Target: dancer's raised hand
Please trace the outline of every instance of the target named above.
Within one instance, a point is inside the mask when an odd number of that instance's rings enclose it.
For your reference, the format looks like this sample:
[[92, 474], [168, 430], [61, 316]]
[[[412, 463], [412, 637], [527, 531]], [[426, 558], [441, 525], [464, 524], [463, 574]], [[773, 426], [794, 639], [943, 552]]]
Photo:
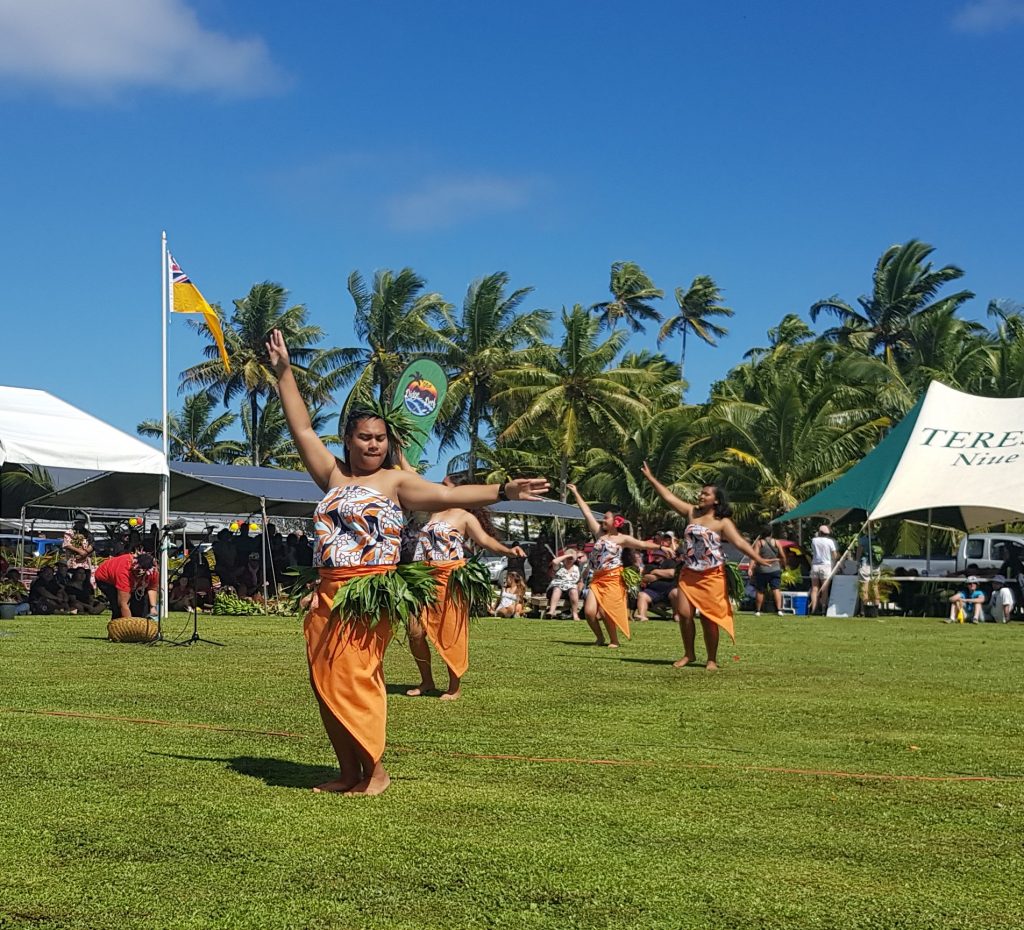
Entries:
[[657, 480], [652, 471], [647, 461], [645, 460], [642, 465], [641, 470], [642, 473], [647, 480], [652, 482]]
[[271, 366], [278, 377], [290, 368], [290, 360], [287, 346], [282, 333], [279, 329], [273, 329], [265, 345]]
[[546, 478], [519, 478], [510, 480], [504, 483], [505, 494], [509, 500], [537, 501], [542, 499], [542, 495], [550, 489], [550, 484]]

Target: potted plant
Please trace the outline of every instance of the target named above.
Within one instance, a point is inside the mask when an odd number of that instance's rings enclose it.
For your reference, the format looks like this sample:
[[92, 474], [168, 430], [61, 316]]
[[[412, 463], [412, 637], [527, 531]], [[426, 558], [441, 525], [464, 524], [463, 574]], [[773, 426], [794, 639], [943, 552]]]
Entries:
[[9, 580], [5, 578], [0, 578], [0, 619], [13, 619], [16, 614], [16, 608], [23, 600], [27, 593], [25, 586], [19, 581]]

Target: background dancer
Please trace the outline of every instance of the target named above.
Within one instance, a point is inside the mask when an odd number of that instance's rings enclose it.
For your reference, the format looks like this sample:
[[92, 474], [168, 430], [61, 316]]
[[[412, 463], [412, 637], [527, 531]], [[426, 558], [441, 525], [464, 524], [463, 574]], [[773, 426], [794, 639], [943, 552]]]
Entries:
[[728, 590], [721, 544], [723, 537], [759, 565], [769, 567], [774, 563], [755, 552], [742, 536], [731, 519], [731, 511], [724, 491], [715, 485], [705, 485], [699, 493], [697, 504], [693, 505], [683, 501], [659, 482], [645, 461], [641, 471], [665, 502], [688, 520], [683, 539], [683, 562], [679, 579], [680, 594], [676, 601], [684, 647], [684, 657], [674, 663], [674, 667], [683, 667], [695, 661], [695, 636], [694, 609], [699, 609], [707, 654], [706, 669], [716, 671], [719, 627], [725, 629], [734, 641], [733, 612]]
[[[452, 572], [465, 564], [465, 541], [468, 536], [478, 547], [509, 557], [526, 557], [522, 547], [507, 547], [490, 534], [490, 522], [484, 510], [474, 514], [462, 508], [450, 508], [431, 515], [418, 534], [414, 559], [429, 564], [440, 589], [438, 601], [424, 608], [419, 617], [409, 622], [409, 646], [419, 668], [421, 679], [419, 685], [405, 692], [410, 696], [419, 696], [435, 689], [427, 637], [448, 666], [449, 687], [441, 696], [441, 700], [454, 700], [460, 696], [460, 682], [468, 668], [468, 643], [469, 603], [452, 590], [449, 582]], [[443, 484], [451, 486], [447, 477]]]
[[[631, 550], [653, 550], [662, 548], [652, 541], [642, 541], [620, 531], [627, 525], [623, 517], [611, 511], [606, 512], [600, 524], [596, 519], [574, 484], [570, 483], [566, 486], [572, 491], [590, 532], [595, 538], [595, 544], [590, 556], [592, 572], [588, 593], [584, 602], [584, 616], [595, 637], [595, 645], [619, 648], [618, 630], [630, 637], [628, 601], [626, 587], [622, 577], [622, 566], [631, 566], [633, 557]], [[607, 644], [600, 624], [603, 618], [608, 635]]]
[[[320, 580], [304, 624], [311, 681], [324, 725], [339, 762], [340, 776], [317, 787], [323, 791], [375, 796], [387, 788], [391, 780], [381, 764], [386, 734], [386, 692], [381, 661], [391, 635], [391, 616], [334, 617], [333, 600], [340, 587], [355, 578], [390, 573], [398, 568], [403, 510], [435, 511], [460, 506], [483, 506], [501, 499], [535, 499], [549, 488], [546, 479], [518, 479], [498, 485], [467, 485], [456, 488], [444, 487], [398, 467], [398, 450], [390, 427], [378, 413], [366, 409], [350, 411], [344, 430], [345, 460], [339, 462], [315, 432], [293, 374], [285, 341], [279, 330], [272, 331], [266, 346], [289, 428], [306, 469], [326, 495], [314, 511], [317, 540], [315, 554]], [[388, 587], [380, 585], [386, 604]]]

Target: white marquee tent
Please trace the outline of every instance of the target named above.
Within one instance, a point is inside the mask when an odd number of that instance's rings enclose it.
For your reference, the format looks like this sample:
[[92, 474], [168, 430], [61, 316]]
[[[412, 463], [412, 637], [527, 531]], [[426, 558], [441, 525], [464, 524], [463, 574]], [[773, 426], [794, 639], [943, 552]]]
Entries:
[[168, 469], [162, 452], [44, 391], [0, 385], [0, 466], [7, 462], [48, 468], [58, 467], [141, 474], [168, 475]]

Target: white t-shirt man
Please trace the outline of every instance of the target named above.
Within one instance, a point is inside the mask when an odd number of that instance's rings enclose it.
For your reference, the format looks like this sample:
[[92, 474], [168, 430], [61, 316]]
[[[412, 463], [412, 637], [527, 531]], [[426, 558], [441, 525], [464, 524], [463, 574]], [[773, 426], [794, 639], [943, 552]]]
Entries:
[[828, 577], [838, 553], [834, 540], [829, 535], [817, 535], [811, 539], [812, 554], [811, 571], [811, 577], [822, 580]]
[[1003, 623], [1007, 622], [1015, 604], [1014, 596], [1012, 590], [1005, 584], [994, 583], [992, 592], [987, 607], [988, 617], [994, 621]]

